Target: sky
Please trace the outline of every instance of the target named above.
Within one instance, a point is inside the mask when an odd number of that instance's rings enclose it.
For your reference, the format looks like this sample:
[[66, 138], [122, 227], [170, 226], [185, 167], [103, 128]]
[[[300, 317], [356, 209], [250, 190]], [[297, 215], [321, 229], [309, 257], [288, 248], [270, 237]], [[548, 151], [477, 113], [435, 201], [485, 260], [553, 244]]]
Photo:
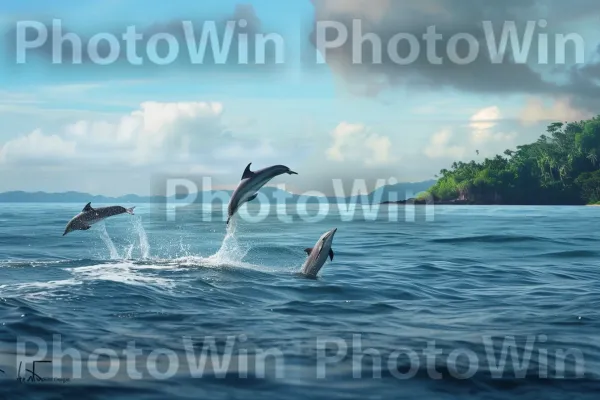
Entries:
[[[378, 179], [412, 182], [428, 180], [455, 161], [481, 160], [537, 139], [550, 123], [581, 120], [600, 114], [600, 34], [597, 29], [600, 16], [596, 0], [508, 0], [500, 1], [456, 0], [262, 0], [240, 2], [227, 0], [179, 1], [104, 0], [52, 2], [33, 0], [26, 2], [3, 2], [0, 15], [0, 120], [0, 192], [14, 190], [60, 192], [73, 190], [106, 195], [155, 194], [166, 180], [182, 178], [201, 182], [203, 177], [210, 177], [215, 188], [235, 188], [248, 162], [255, 169], [283, 163], [300, 175], [273, 180], [297, 194], [315, 190], [331, 194], [333, 179], [365, 179], [373, 186]], [[497, 40], [508, 22], [513, 22], [523, 37], [530, 20], [535, 26], [531, 46], [521, 59], [511, 46], [502, 63], [492, 63], [489, 54], [489, 33], [483, 29], [484, 21], [491, 21]], [[218, 41], [225, 37], [228, 20], [234, 24], [233, 39], [222, 65], [209, 49], [203, 63], [191, 63], [190, 39], [197, 45], [203, 29], [214, 23]], [[411, 62], [398, 62], [409, 57], [409, 40], [396, 40], [395, 55], [389, 50], [396, 34], [421, 38], [430, 26], [443, 36], [434, 50], [444, 62], [434, 65], [422, 40], [419, 55]], [[169, 64], [156, 66], [147, 47], [150, 36], [170, 35], [180, 48]], [[110, 55], [106, 39], [88, 47], [99, 35], [116, 37], [120, 42], [113, 63], [98, 65], [89, 48], [104, 56]], [[135, 50], [143, 65], [132, 65], [122, 36], [130, 26], [142, 36]], [[456, 35], [471, 35], [479, 49], [471, 63], [453, 63], [448, 46], [455, 45], [457, 57], [464, 60], [469, 54], [466, 40], [451, 40]], [[265, 64], [257, 64], [254, 50], [259, 47], [256, 35], [278, 35], [282, 50], [272, 41], [265, 51]], [[557, 61], [557, 35], [578, 35], [580, 39], [567, 44], [564, 63]], [[81, 64], [74, 64], [72, 44], [61, 45], [60, 36], [76, 36], [82, 45]], [[369, 40], [364, 47], [354, 45], [367, 33], [381, 42], [382, 58], [376, 58]], [[168, 48], [164, 39], [155, 52], [166, 58]], [[349, 37], [341, 44], [332, 43], [344, 29]], [[185, 35], [184, 20], [194, 28], [192, 37]], [[34, 43], [43, 30], [47, 40]], [[362, 32], [358, 32], [352, 21], [360, 21]], [[549, 57], [545, 63], [539, 56], [547, 50]], [[246, 65], [239, 53], [250, 54]]]

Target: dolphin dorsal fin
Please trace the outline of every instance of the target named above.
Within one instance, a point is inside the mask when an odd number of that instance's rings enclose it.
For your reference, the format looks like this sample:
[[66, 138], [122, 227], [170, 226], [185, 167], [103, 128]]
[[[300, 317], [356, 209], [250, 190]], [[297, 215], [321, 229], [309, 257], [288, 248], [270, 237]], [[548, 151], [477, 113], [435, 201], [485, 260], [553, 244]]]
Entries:
[[311, 252], [312, 254], [313, 248], [307, 248], [303, 250], [307, 253], [307, 256], [310, 256]]
[[334, 253], [332, 249], [330, 247], [329, 254], [330, 260], [333, 261], [334, 255]]
[[84, 208], [83, 208], [82, 212], [86, 212], [93, 211], [93, 208], [91, 206], [91, 201], [89, 204], [88, 202]]
[[249, 178], [253, 177], [256, 174], [250, 170], [250, 167], [252, 163], [250, 163], [246, 168], [243, 174], [241, 179], [243, 180]]

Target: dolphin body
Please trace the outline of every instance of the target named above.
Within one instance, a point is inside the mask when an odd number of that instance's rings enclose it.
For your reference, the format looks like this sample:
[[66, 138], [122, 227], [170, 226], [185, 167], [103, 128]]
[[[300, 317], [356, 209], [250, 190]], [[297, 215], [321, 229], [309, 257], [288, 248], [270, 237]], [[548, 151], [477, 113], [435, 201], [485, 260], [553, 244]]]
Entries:
[[337, 230], [337, 227], [323, 234], [316, 243], [313, 248], [308, 248], [304, 250], [307, 254], [308, 257], [305, 262], [302, 268], [301, 273], [307, 277], [311, 278], [315, 278], [325, 263], [328, 257], [332, 261], [334, 257], [334, 253], [332, 249], [332, 244], [333, 238]]
[[250, 170], [251, 162], [246, 168], [242, 176], [241, 181], [233, 193], [228, 206], [228, 214], [227, 225], [228, 225], [232, 217], [244, 203], [254, 200], [258, 194], [257, 192], [267, 183], [272, 179], [282, 174], [297, 175], [297, 173], [290, 170], [287, 166], [281, 165], [277, 165], [255, 171], [254, 172]]
[[92, 225], [109, 217], [126, 213], [134, 215], [133, 211], [135, 207], [129, 208], [125, 208], [121, 206], [114, 206], [98, 208], [96, 209], [92, 208], [91, 203], [89, 203], [83, 208], [82, 212], [75, 216], [67, 225], [63, 236], [74, 230], [86, 230], [90, 229]]

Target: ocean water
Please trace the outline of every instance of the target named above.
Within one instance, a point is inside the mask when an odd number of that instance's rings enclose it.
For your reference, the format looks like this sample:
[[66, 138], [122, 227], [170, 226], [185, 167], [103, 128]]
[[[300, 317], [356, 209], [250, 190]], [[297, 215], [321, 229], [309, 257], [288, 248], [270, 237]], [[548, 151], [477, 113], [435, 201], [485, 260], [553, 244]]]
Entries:
[[[257, 223], [238, 219], [228, 232], [220, 212], [191, 208], [169, 214], [159, 206], [137, 204], [136, 214], [113, 217], [87, 231], [62, 236], [66, 222], [84, 206], [76, 204], [0, 204], [0, 398], [173, 399], [225, 398], [330, 399], [597, 399], [600, 386], [600, 207], [482, 207], [438, 206], [427, 214], [419, 205], [414, 215], [404, 207], [383, 206], [376, 221], [365, 217], [359, 210], [349, 222], [336, 211], [318, 221], [283, 223], [274, 214]], [[308, 279], [297, 274], [306, 256], [302, 249], [312, 246], [322, 233], [338, 227], [333, 246], [336, 258], [324, 266], [318, 279]]]

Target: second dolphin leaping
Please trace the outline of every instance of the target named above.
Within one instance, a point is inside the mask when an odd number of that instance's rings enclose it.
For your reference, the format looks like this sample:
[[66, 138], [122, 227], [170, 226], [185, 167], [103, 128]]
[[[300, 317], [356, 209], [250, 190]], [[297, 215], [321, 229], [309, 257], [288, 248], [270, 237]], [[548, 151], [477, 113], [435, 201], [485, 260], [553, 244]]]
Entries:
[[63, 236], [67, 235], [70, 232], [76, 230], [86, 230], [90, 229], [92, 225], [109, 217], [126, 213], [134, 215], [134, 207], [130, 208], [125, 208], [121, 206], [115, 206], [98, 208], [96, 209], [92, 208], [91, 203], [88, 203], [78, 215], [77, 215], [68, 223]]
[[332, 245], [333, 237], [337, 231], [337, 227], [323, 234], [319, 239], [313, 248], [304, 249], [308, 256], [300, 272], [307, 277], [311, 278], [315, 278], [325, 263], [328, 257], [332, 261], [334, 257], [334, 253], [332, 249]]
[[251, 162], [246, 168], [242, 176], [242, 179], [238, 186], [233, 193], [228, 206], [228, 216], [227, 223], [228, 225], [232, 217], [243, 204], [256, 198], [260, 189], [273, 178], [282, 174], [297, 175], [297, 173], [290, 170], [287, 166], [281, 165], [277, 165], [255, 171], [250, 171]]

